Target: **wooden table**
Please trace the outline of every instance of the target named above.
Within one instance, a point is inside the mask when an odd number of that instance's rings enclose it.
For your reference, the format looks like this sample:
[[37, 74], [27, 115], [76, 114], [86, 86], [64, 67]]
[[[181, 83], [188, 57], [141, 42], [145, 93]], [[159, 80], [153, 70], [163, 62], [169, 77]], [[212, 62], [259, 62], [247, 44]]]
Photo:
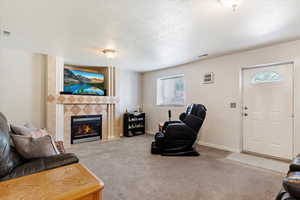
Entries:
[[73, 164], [62, 167], [50, 170], [45, 171], [31, 175], [9, 180], [8, 181], [0, 182], [0, 199], [3, 200], [102, 200], [102, 191], [104, 187], [104, 183], [94, 175], [86, 168], [80, 164]]

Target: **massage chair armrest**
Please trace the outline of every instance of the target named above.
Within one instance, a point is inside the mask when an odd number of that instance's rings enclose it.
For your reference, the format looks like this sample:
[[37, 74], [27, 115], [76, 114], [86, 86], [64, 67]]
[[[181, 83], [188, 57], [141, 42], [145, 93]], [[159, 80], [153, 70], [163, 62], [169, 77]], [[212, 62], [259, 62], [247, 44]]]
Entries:
[[173, 124], [183, 123], [180, 121], [166, 121], [163, 126], [162, 130], [165, 131], [166, 130], [168, 125]]
[[290, 172], [300, 171], [300, 154], [296, 156], [292, 161], [292, 164], [291, 162], [289, 169], [290, 167]]
[[283, 180], [283, 186], [285, 190], [286, 191], [293, 197], [296, 199], [300, 199], [300, 172], [290, 172]]
[[181, 113], [179, 117], [179, 119], [183, 122], [185, 122], [186, 114], [187, 113]]
[[186, 125], [187, 124], [182, 123], [178, 123], [176, 124], [172, 124], [168, 125], [166, 130], [165, 133], [165, 138], [166, 140], [173, 139], [177, 140], [178, 139], [188, 139], [186, 140], [195, 139], [193, 138], [197, 137], [197, 133], [191, 128]]

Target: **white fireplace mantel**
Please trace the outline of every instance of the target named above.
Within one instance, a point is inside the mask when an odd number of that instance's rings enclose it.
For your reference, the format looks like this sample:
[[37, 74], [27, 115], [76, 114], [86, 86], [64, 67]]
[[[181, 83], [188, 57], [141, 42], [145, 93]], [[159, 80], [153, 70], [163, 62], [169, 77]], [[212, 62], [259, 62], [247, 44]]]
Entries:
[[50, 95], [47, 97], [47, 101], [49, 102], [53, 102], [57, 104], [115, 104], [119, 103], [119, 98], [114, 96], [102, 96], [84, 95]]

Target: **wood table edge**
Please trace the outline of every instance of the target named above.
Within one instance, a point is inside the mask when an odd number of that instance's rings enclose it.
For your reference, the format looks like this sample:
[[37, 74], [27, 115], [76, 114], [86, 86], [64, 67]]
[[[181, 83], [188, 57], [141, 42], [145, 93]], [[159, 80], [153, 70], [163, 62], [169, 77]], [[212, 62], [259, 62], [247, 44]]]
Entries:
[[73, 166], [80, 170], [81, 172], [87, 176], [90, 176], [94, 178], [98, 183], [98, 185], [87, 188], [78, 192], [77, 191], [71, 192], [70, 192], [67, 194], [63, 194], [57, 197], [52, 199], [53, 200], [62, 200], [79, 199], [88, 195], [92, 193], [99, 192], [100, 192], [103, 190], [104, 186], [104, 184], [102, 180], [101, 180], [92, 172], [86, 167], [79, 163], [75, 163], [75, 164], [68, 165], [52, 169], [46, 170], [36, 173], [25, 176], [19, 177], [4, 181], [0, 181], [0, 187], [9, 184], [7, 183], [12, 184], [16, 182], [23, 181], [21, 180], [25, 178], [28, 179], [28, 178], [40, 175], [45, 174], [52, 170], [57, 170], [60, 168], [64, 168], [68, 167]]

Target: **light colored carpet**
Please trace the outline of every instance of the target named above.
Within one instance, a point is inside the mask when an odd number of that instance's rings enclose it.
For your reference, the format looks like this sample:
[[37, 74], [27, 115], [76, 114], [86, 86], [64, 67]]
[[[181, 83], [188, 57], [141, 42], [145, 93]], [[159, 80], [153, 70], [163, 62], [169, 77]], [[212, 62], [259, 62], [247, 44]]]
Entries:
[[259, 157], [247, 154], [239, 153], [233, 153], [228, 156], [227, 155], [227, 159], [237, 161], [246, 164], [254, 166], [261, 168], [272, 170], [278, 172], [285, 174], [288, 172], [289, 168], [289, 164], [285, 162], [275, 160], [264, 158]]
[[100, 143], [98, 142], [85, 143], [72, 146], [69, 152], [73, 152], [77, 154], [80, 159], [80, 162], [84, 164], [100, 178], [104, 181], [105, 185], [104, 192], [104, 200], [234, 200], [274, 200], [274, 198], [281, 188], [282, 174], [246, 165], [225, 158], [231, 153], [205, 147], [199, 147], [200, 157], [165, 157], [150, 154], [150, 148], [153, 137], [147, 136], [139, 136], [135, 137]]

